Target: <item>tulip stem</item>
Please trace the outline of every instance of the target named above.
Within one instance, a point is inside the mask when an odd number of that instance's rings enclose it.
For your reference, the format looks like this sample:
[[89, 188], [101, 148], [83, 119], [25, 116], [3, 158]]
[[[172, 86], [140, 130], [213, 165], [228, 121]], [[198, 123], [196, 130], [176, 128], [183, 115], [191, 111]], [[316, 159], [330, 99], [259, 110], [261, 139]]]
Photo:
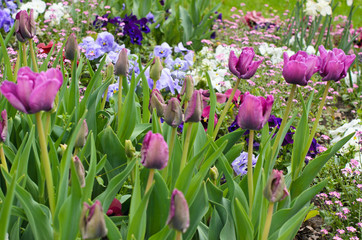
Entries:
[[8, 172], [8, 169], [5, 156], [3, 148], [3, 143], [0, 143], [0, 150], [1, 164], [5, 171]]
[[22, 58], [24, 68], [26, 65], [27, 67], [27, 62], [26, 47], [25, 42], [20, 44], [22, 45]]
[[152, 90], [156, 89], [156, 86], [157, 80], [154, 80], [153, 82], [153, 86]]
[[253, 146], [254, 130], [250, 130], [248, 148], [248, 157], [247, 172], [248, 184], [249, 202], [249, 218], [251, 219], [252, 214], [253, 198], [254, 191], [253, 188], [253, 173], [252, 162], [253, 150]]
[[215, 139], [217, 135], [223, 121], [228, 111], [234, 96], [239, 85], [241, 79], [239, 78], [238, 78], [230, 96], [223, 110], [216, 126], [214, 131], [213, 138], [214, 139]]
[[154, 171], [154, 169], [150, 169], [147, 183], [145, 191], [145, 194], [147, 194], [147, 193], [151, 187], [153, 182], [154, 174], [155, 169]]
[[119, 79], [118, 97], [118, 129], [117, 127], [118, 132], [117, 132], [119, 137], [120, 134], [121, 132], [121, 125], [122, 121], [121, 117], [122, 105], [122, 81], [124, 76], [120, 76]]
[[176, 231], [176, 233], [175, 240], [182, 240], [182, 232], [180, 231]]
[[282, 121], [280, 126], [276, 137], [274, 143], [272, 150], [272, 155], [270, 156], [274, 157], [275, 154], [279, 145], [279, 142], [286, 124], [289, 116], [290, 110], [291, 112], [292, 103], [296, 94], [297, 86], [296, 84], [292, 84], [291, 92], [290, 93], [287, 103], [286, 109], [282, 118]]
[[45, 138], [43, 126], [41, 118], [41, 112], [39, 112], [35, 114], [37, 126], [38, 128], [39, 141], [41, 150], [41, 160], [44, 170], [46, 181], [47, 188], [48, 192], [50, 209], [53, 217], [54, 217], [55, 209], [55, 205], [54, 188], [51, 169], [49, 157]]
[[167, 181], [168, 174], [168, 170], [171, 163], [172, 163], [171, 160], [172, 155], [174, 147], [175, 139], [176, 138], [177, 126], [176, 128], [172, 128], [171, 137], [170, 136], [169, 151], [169, 159], [168, 164], [163, 170], [162, 175], [165, 181]]
[[[314, 123], [305, 148], [303, 152], [302, 159], [304, 160], [308, 152], [312, 142], [315, 134], [317, 130], [317, 128], [319, 124], [319, 120], [321, 116], [327, 95], [328, 95], [328, 91], [330, 86], [330, 82], [332, 81], [328, 81], [323, 94], [321, 102], [319, 105], [319, 107]], [[296, 173], [293, 176], [293, 181], [297, 177], [301, 167], [299, 166], [297, 169]]]
[[[105, 104], [108, 96], [109, 86], [110, 85], [108, 85], [106, 90], [104, 94], [104, 96], [101, 103], [101, 110], [104, 110]], [[112, 79], [110, 84], [113, 84], [114, 80], [114, 75], [112, 75], [111, 79]]]
[[262, 240], [267, 240], [268, 237], [271, 224], [273, 212], [274, 203], [273, 202], [269, 202], [268, 210], [267, 215], [267, 216], [264, 227], [262, 238]]
[[192, 122], [191, 122], [187, 124], [187, 127], [185, 139], [183, 151], [181, 160], [180, 173], [181, 173], [186, 164], [187, 154], [188, 156], [188, 150], [190, 142], [190, 139], [192, 127]]
[[33, 40], [31, 39], [29, 39], [30, 52], [33, 64], [34, 72], [38, 72], [39, 71], [38, 69], [37, 62], [34, 49], [33, 44]]

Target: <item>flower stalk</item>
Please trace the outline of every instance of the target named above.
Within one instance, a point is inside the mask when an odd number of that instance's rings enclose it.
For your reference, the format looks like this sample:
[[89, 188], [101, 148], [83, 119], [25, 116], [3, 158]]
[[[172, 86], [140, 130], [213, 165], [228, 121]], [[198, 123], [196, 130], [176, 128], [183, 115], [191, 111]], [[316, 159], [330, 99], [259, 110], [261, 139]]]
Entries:
[[252, 162], [253, 150], [253, 146], [254, 130], [250, 130], [249, 138], [248, 151], [248, 160], [247, 169], [248, 167], [247, 174], [248, 184], [249, 202], [249, 217], [250, 219], [252, 215], [253, 197], [254, 193], [253, 186], [253, 175]]
[[33, 45], [33, 40], [31, 39], [29, 39], [30, 52], [33, 64], [34, 73], [35, 72], [39, 72], [37, 62], [35, 53]]
[[26, 46], [24, 41], [22, 44], [21, 42], [22, 50], [22, 55], [23, 67], [27, 66], [27, 61], [26, 50]]
[[267, 240], [268, 237], [271, 224], [273, 212], [274, 203], [273, 202], [269, 202], [268, 210], [267, 215], [266, 221], [264, 227], [262, 238], [262, 240]]
[[46, 181], [47, 190], [48, 192], [50, 209], [53, 217], [54, 217], [55, 209], [55, 202], [54, 187], [51, 169], [49, 157], [47, 147], [41, 116], [41, 112], [38, 112], [35, 114], [38, 131], [40, 147], [41, 147], [41, 159], [45, 175]]
[[119, 78], [119, 82], [118, 95], [118, 129], [117, 127], [118, 131], [118, 135], [120, 135], [121, 129], [121, 125], [122, 121], [121, 119], [122, 103], [122, 83], [124, 76], [121, 75]]
[[234, 96], [239, 85], [241, 78], [238, 78], [230, 96], [223, 110], [214, 131], [213, 138], [214, 139], [215, 139], [217, 135], [221, 125], [228, 111]]
[[155, 169], [151, 168], [149, 172], [148, 180], [147, 183], [145, 191], [145, 194], [147, 194], [147, 193], [151, 187], [153, 182]]
[[183, 152], [181, 160], [180, 173], [181, 173], [186, 164], [186, 159], [188, 154], [188, 150], [190, 142], [191, 133], [192, 127], [192, 122], [191, 122], [187, 124], [187, 128], [186, 133], [184, 145]]
[[8, 171], [8, 169], [5, 156], [3, 148], [3, 143], [0, 143], [0, 151], [1, 165], [4, 169], [7, 173]]

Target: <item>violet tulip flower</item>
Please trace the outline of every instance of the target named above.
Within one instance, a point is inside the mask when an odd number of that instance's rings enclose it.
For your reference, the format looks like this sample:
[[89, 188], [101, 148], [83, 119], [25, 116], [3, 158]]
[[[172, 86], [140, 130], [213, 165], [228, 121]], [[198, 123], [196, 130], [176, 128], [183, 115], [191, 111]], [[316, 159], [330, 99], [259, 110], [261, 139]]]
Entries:
[[0, 142], [5, 142], [6, 138], [7, 138], [8, 128], [8, 122], [6, 109], [5, 109], [1, 112], [1, 116], [2, 120], [0, 122]]
[[115, 65], [114, 71], [115, 75], [119, 76], [123, 76], [127, 77], [129, 72], [129, 63], [127, 50], [128, 49], [124, 48], [120, 51], [116, 64]]
[[284, 59], [284, 63], [282, 75], [286, 81], [291, 84], [297, 84], [302, 86], [306, 86], [308, 81], [314, 73], [315, 73], [319, 70], [318, 65], [318, 57], [314, 55], [309, 55], [303, 51], [299, 51], [293, 55], [289, 59], [289, 57], [286, 51], [283, 55]]
[[187, 230], [189, 226], [190, 219], [189, 214], [189, 208], [186, 200], [182, 192], [176, 189], [174, 189], [172, 193], [170, 205], [170, 209], [168, 218], [167, 223], [170, 227], [183, 233], [185, 233]]
[[159, 169], [160, 170], [167, 166], [169, 155], [168, 145], [167, 144], [162, 135], [158, 133], [152, 133], [152, 131], [149, 131], [144, 138], [141, 150], [141, 163], [147, 168]]
[[76, 174], [78, 178], [80, 185], [82, 188], [85, 187], [85, 170], [83, 165], [78, 156], [75, 155], [72, 159], [74, 163]]
[[265, 124], [268, 120], [270, 116], [274, 99], [272, 95], [268, 95], [266, 99], [260, 96], [258, 97], [252, 95], [247, 92], [244, 95], [242, 99], [241, 98], [241, 103], [239, 108], [239, 112], [237, 116], [237, 123], [241, 128], [251, 130], [258, 130], [262, 129]]
[[261, 63], [262, 61], [263, 60], [257, 61], [252, 61], [255, 55], [254, 49], [250, 47], [245, 47], [239, 57], [238, 59], [233, 51], [230, 52], [228, 66], [229, 64], [229, 69], [233, 74], [239, 78], [245, 79], [249, 79], [255, 74], [257, 69]]
[[35, 23], [33, 15], [33, 9], [30, 10], [30, 15], [28, 15], [27, 11], [23, 10], [19, 12], [16, 14], [15, 25], [15, 34], [18, 41], [23, 42], [27, 41], [27, 40], [32, 38], [35, 36], [36, 30]]
[[94, 204], [91, 206], [84, 202], [83, 211], [82, 209], [80, 224], [80, 228], [82, 236], [82, 239], [94, 239], [101, 238], [106, 236], [108, 231], [106, 227], [103, 211], [101, 204], [99, 200], [96, 200]]
[[354, 60], [356, 56], [354, 54], [348, 55], [345, 54], [343, 50], [335, 48], [331, 51], [327, 51], [322, 44], [318, 49], [319, 49], [320, 55], [319, 60], [320, 58], [320, 67], [319, 72], [322, 77], [323, 77], [322, 81], [327, 81], [332, 80], [337, 81], [345, 77], [346, 77], [349, 66], [350, 67]]
[[263, 193], [265, 198], [272, 202], [272, 203], [277, 202], [282, 200], [289, 195], [289, 193], [286, 187], [283, 174], [283, 171], [279, 171], [274, 169], [273, 170], [267, 182]]
[[171, 98], [168, 102], [167, 106], [165, 107], [164, 114], [164, 119], [167, 124], [174, 128], [178, 127], [182, 122], [183, 118], [182, 110], [180, 104], [179, 100], [176, 98]]
[[78, 45], [77, 41], [76, 36], [73, 32], [68, 38], [66, 43], [65, 46], [65, 52], [64, 54], [66, 59], [73, 61], [77, 55], [78, 53]]
[[152, 114], [154, 107], [156, 110], [158, 118], [159, 117], [163, 117], [164, 115], [164, 109], [166, 105], [162, 96], [162, 95], [158, 89], [153, 89], [151, 93], [149, 104], [149, 110]]
[[19, 69], [17, 79], [17, 84], [9, 81], [4, 81], [0, 87], [0, 91], [15, 108], [25, 113], [30, 114], [36, 113], [40, 111], [50, 111], [53, 106], [53, 102], [57, 93], [63, 82], [63, 77], [61, 71], [57, 69], [52, 68], [45, 72], [37, 73], [33, 72], [29, 67], [23, 67]]
[[202, 98], [201, 91], [199, 90], [195, 90], [191, 98], [185, 111], [185, 122], [198, 122], [201, 120], [203, 103], [202, 102]]
[[121, 202], [116, 198], [114, 198], [111, 204], [108, 209], [106, 214], [108, 215], [106, 216], [122, 216], [122, 211], [121, 213], [122, 206]]

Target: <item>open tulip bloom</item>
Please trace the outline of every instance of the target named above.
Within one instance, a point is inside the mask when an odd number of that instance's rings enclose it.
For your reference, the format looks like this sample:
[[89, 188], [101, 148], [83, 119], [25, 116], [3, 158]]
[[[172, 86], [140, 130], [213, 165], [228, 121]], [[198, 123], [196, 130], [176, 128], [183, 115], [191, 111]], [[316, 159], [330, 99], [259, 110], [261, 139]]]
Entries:
[[250, 47], [247, 47], [243, 49], [241, 54], [240, 55], [238, 59], [233, 51], [231, 51], [229, 57], [229, 68], [232, 73], [239, 78], [246, 79], [250, 79], [255, 73], [262, 61], [263, 60], [257, 61], [253, 61], [253, 59], [255, 55], [254, 49]]
[[32, 71], [29, 67], [23, 67], [18, 70], [17, 84], [8, 81], [4, 81], [0, 88], [1, 92], [14, 107], [20, 111], [30, 114], [36, 113], [40, 111], [49, 111], [52, 109], [54, 100], [57, 93], [63, 82], [63, 77], [61, 71], [57, 69], [50, 69], [46, 72], [36, 73]]

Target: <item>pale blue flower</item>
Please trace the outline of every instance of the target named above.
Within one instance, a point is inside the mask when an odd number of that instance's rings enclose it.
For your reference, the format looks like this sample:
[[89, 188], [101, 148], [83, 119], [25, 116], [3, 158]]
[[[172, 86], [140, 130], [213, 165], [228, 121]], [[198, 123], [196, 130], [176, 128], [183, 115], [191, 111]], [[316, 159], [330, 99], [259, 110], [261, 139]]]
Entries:
[[172, 48], [170, 47], [168, 43], [165, 42], [160, 45], [155, 46], [154, 51], [154, 55], [161, 58], [165, 58], [169, 56], [172, 52]]
[[103, 33], [99, 33], [96, 40], [96, 43], [101, 47], [102, 51], [107, 52], [107, 53], [111, 51], [112, 51], [114, 43], [114, 37], [111, 33], [107, 32], [101, 32]]
[[[242, 152], [239, 157], [236, 158], [231, 164], [233, 169], [236, 174], [236, 175], [241, 176], [246, 175], [248, 170], [247, 168], [248, 160], [248, 153], [246, 152]], [[252, 159], [252, 166], [255, 167], [257, 160], [253, 154]]]

